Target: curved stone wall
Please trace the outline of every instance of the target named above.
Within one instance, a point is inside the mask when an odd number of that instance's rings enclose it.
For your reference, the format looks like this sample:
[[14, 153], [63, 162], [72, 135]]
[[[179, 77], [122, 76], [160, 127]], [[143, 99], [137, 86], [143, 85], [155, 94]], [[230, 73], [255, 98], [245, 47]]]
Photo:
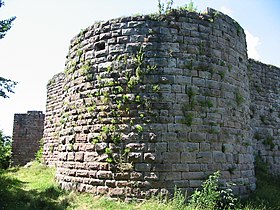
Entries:
[[279, 150], [280, 146], [280, 124], [279, 126], [280, 118], [280, 94], [279, 96], [280, 84], [279, 80], [280, 74], [280, 69], [274, 66], [261, 63], [250, 59], [248, 67], [249, 71], [250, 83], [251, 101], [252, 99], [251, 110], [251, 125], [253, 129], [253, 141], [254, 149], [256, 157], [259, 158], [265, 162], [269, 172], [275, 175], [280, 175], [280, 154]]
[[44, 133], [43, 137], [44, 141], [43, 155], [46, 165], [55, 165], [58, 159], [59, 147], [59, 137], [61, 126], [60, 122], [61, 116], [61, 111], [63, 104], [63, 97], [64, 93], [63, 89], [65, 76], [63, 72], [55, 75], [52, 79], [50, 79], [47, 85], [47, 96], [46, 111], [44, 125]]
[[[57, 179], [63, 188], [108, 195], [112, 197], [133, 198], [144, 198], [156, 193], [171, 193], [175, 186], [189, 193], [201, 185], [202, 180], [215, 171], [220, 170], [222, 175], [222, 182], [235, 182], [235, 193], [245, 194], [255, 188], [254, 161], [250, 123], [250, 96], [247, 69], [248, 62], [244, 30], [231, 18], [209, 8], [207, 14], [190, 13], [185, 11], [174, 11], [167, 16], [144, 16], [121, 18], [95, 24], [83, 31], [72, 40], [66, 64], [65, 77], [59, 81], [62, 93], [61, 98], [55, 100], [58, 106], [56, 114], [46, 115], [45, 132], [45, 162], [57, 165]], [[50, 121], [52, 116], [59, 117], [59, 124]], [[50, 151], [50, 146], [56, 152], [54, 156]], [[49, 92], [53, 91], [53, 86], [49, 86]]]

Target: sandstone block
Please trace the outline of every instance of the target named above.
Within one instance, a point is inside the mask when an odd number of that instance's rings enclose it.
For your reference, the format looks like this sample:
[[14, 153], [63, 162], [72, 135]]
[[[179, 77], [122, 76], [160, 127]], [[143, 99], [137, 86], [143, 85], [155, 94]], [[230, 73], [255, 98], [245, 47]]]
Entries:
[[217, 163], [224, 163], [226, 161], [226, 157], [224, 153], [219, 151], [214, 151], [213, 154], [213, 161]]
[[97, 194], [99, 195], [103, 195], [108, 194], [109, 190], [110, 189], [106, 186], [97, 186]]
[[80, 161], [81, 163], [84, 159], [84, 153], [82, 152], [76, 152], [75, 155], [75, 161]]
[[180, 153], [176, 152], [163, 152], [163, 162], [166, 163], [176, 163], [180, 161]]
[[97, 178], [102, 179], [111, 179], [113, 175], [111, 171], [98, 171], [96, 174]]
[[195, 163], [196, 161], [196, 153], [190, 152], [182, 152], [181, 155], [181, 163]]

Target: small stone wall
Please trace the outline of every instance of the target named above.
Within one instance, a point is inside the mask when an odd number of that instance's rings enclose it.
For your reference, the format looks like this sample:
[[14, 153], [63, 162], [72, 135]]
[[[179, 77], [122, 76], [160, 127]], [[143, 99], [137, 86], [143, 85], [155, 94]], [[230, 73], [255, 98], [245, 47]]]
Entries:
[[43, 136], [44, 124], [44, 114], [40, 111], [28, 111], [27, 114], [15, 114], [14, 117], [13, 135], [12, 152], [12, 164], [16, 166], [17, 165], [24, 165], [30, 161], [35, 159], [35, 153], [39, 150], [40, 142]]

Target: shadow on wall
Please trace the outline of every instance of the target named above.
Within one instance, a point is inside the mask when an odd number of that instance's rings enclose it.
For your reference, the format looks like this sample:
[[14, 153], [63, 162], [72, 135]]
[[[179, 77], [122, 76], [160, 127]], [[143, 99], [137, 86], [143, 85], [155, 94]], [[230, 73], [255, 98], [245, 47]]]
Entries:
[[[273, 115], [277, 121], [279, 112], [276, 98], [278, 93], [270, 94], [273, 87], [268, 85], [270, 76], [279, 77], [279, 69], [273, 67], [273, 73], [264, 73], [268, 66], [248, 60], [244, 31], [239, 24], [228, 16], [209, 8], [207, 14], [183, 11], [172, 11], [169, 15], [127, 17], [96, 23], [79, 33], [71, 42], [65, 72], [54, 76], [49, 82], [44, 137], [44, 156], [46, 163], [57, 167], [57, 179], [63, 188], [89, 192], [128, 199], [136, 197], [141, 199], [160, 193], [167, 194], [173, 191], [175, 186], [188, 193], [199, 187], [203, 179], [213, 172], [220, 169], [222, 176], [221, 182], [235, 182], [234, 192], [246, 195], [255, 189], [254, 156], [258, 150], [269, 164], [279, 160], [277, 136], [277, 124], [266, 125], [252, 115], [252, 107], [257, 106], [257, 110], [265, 110], [268, 105], [276, 107]], [[274, 138], [256, 143], [251, 133], [265, 126]], [[265, 142], [271, 142], [277, 146], [270, 152]], [[261, 86], [262, 94], [253, 86], [256, 81]], [[264, 100], [268, 103], [263, 107]], [[272, 81], [278, 85], [279, 81]]]

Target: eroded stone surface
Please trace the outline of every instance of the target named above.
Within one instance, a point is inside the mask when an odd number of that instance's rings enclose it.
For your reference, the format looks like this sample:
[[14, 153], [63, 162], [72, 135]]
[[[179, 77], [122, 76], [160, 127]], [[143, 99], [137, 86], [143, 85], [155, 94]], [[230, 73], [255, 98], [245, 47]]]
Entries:
[[65, 74], [56, 75], [49, 83], [44, 137], [45, 141], [44, 156], [47, 164], [57, 166], [57, 181], [66, 189], [74, 189], [129, 199], [133, 197], [141, 199], [160, 192], [165, 193], [173, 191], [175, 185], [185, 191], [192, 192], [211, 173], [220, 170], [222, 174], [222, 182], [236, 182], [235, 193], [246, 194], [255, 188], [254, 161], [255, 152], [259, 152], [271, 166], [271, 172], [279, 173], [278, 124], [278, 83], [279, 68], [268, 66], [248, 59], [244, 31], [236, 22], [227, 16], [210, 9], [207, 14], [189, 13], [185, 11], [177, 11], [159, 20], [148, 16], [130, 17], [111, 20], [94, 24], [72, 39], [67, 59]]

